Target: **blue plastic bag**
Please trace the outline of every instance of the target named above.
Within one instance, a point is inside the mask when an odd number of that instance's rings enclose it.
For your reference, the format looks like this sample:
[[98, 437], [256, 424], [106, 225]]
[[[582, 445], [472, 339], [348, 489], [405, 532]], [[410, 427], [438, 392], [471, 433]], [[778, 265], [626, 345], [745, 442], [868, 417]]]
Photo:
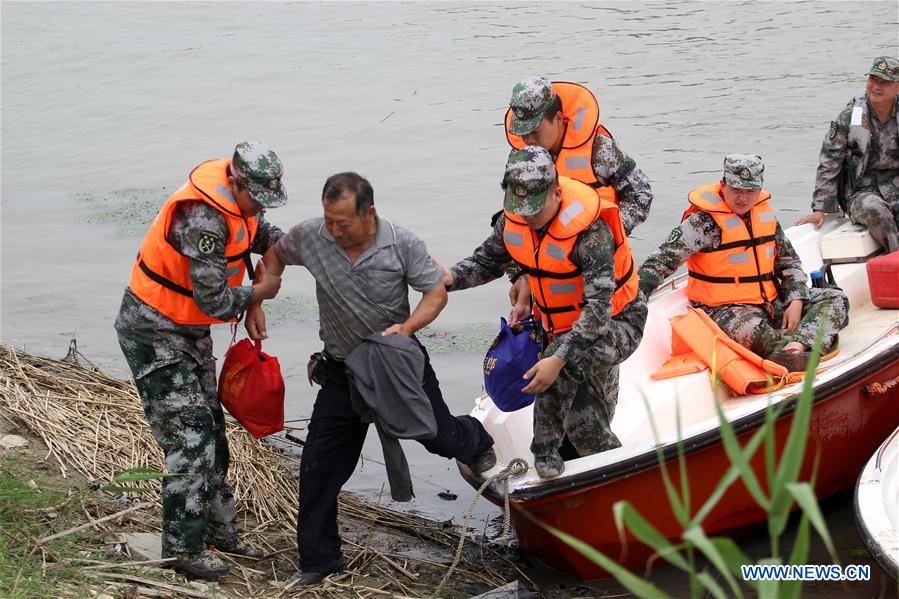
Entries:
[[527, 406], [535, 401], [536, 395], [523, 393], [520, 390], [529, 383], [523, 377], [524, 373], [536, 364], [541, 347], [535, 338], [533, 318], [520, 321], [524, 329], [519, 333], [513, 332], [505, 319], [501, 317], [501, 326], [500, 331], [486, 354], [483, 364], [485, 390], [499, 409], [505, 412], [511, 412]]

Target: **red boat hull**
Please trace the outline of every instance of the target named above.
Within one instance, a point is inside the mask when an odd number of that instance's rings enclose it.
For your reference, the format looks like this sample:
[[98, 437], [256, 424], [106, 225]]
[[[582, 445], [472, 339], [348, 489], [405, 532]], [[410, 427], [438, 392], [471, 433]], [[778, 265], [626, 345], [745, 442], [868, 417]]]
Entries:
[[[819, 498], [824, 498], [853, 486], [861, 469], [879, 445], [899, 424], [899, 386], [880, 394], [864, 391], [866, 385], [882, 383], [899, 375], [899, 361], [892, 351], [890, 356], [882, 356], [816, 391], [801, 479], [809, 480], [816, 452], [820, 451], [820, 463], [815, 490]], [[629, 472], [581, 485], [574, 489], [531, 499], [523, 497], [512, 505], [527, 510], [540, 521], [572, 534], [634, 572], [665, 564], [663, 560], [647, 563], [653, 550], [628, 536], [626, 546], [621, 545], [611, 506], [621, 500], [627, 500], [669, 539], [678, 539], [682, 531], [669, 507], [658, 463], [653, 460]], [[512, 516], [521, 548], [551, 567], [586, 580], [606, 578], [609, 574], [514, 509]], [[687, 441], [685, 448], [693, 510], [697, 510], [709, 496], [730, 465], [719, 439]], [[717, 536], [759, 524], [767, 520], [765, 511], [758, 507], [740, 480], [733, 484], [704, 521], [703, 528], [708, 536]], [[775, 423], [778, 454], [784, 446], [793, 417], [792, 406]], [[761, 423], [738, 422], [734, 423], [744, 445]], [[754, 470], [764, 486], [764, 454], [760, 449], [752, 462]], [[669, 474], [677, 483], [677, 460], [668, 461]]]

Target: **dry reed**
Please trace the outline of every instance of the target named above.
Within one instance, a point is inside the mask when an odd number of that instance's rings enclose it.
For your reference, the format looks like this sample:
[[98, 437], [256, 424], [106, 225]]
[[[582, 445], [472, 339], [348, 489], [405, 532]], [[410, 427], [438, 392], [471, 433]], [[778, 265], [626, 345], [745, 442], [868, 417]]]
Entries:
[[[133, 382], [112, 378], [96, 368], [80, 354], [74, 344], [65, 360], [47, 359], [0, 344], [0, 413], [18, 419], [43, 440], [64, 476], [77, 472], [89, 481], [109, 482], [116, 473], [139, 467], [164, 470], [163, 456], [148, 427]], [[293, 472], [300, 460], [255, 439], [229, 418], [226, 427], [231, 456], [229, 477], [239, 510], [238, 518], [252, 540], [285, 561], [287, 567], [294, 563], [291, 548], [295, 551], [294, 530], [297, 506], [297, 479]], [[323, 597], [348, 594], [366, 597], [427, 594], [427, 585], [417, 581], [407, 565], [412, 562], [420, 569], [444, 570], [447, 566], [426, 558], [414, 559], [347, 542], [346, 556], [353, 567], [347, 574], [314, 590]], [[374, 504], [350, 493], [340, 493], [339, 502], [340, 516], [451, 548], [455, 546], [461, 531], [444, 523]], [[239, 597], [244, 590], [252, 596], [283, 596], [292, 591], [273, 589], [264, 578], [242, 563], [232, 570], [241, 571], [242, 583], [229, 590]], [[456, 571], [459, 578], [492, 586], [505, 584], [505, 577], [492, 573], [483, 561], [470, 558]], [[525, 577], [516, 566], [487, 544], [470, 554], [490, 557], [493, 564], [500, 563], [505, 571]], [[142, 525], [141, 530], [158, 530], [158, 517], [141, 520], [139, 511], [132, 520]], [[155, 490], [159, 485], [158, 480], [130, 483]], [[270, 567], [269, 576], [279, 576], [273, 565], [264, 564], [263, 570]], [[396, 560], [406, 560], [406, 566], [399, 565]], [[299, 596], [314, 596], [312, 590]]]

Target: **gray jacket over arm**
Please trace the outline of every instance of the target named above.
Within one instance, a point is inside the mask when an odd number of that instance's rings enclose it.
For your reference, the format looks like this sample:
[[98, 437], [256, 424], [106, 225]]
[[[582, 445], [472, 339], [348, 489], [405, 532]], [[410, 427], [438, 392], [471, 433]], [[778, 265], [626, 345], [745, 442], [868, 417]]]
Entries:
[[366, 422], [374, 422], [380, 438], [393, 500], [408, 501], [414, 496], [408, 464], [398, 439], [430, 440], [437, 436], [437, 424], [430, 401], [422, 387], [425, 360], [422, 352], [414, 340], [401, 334], [383, 335], [375, 333], [364, 339], [348, 356], [345, 363], [350, 383], [351, 401], [355, 412]]

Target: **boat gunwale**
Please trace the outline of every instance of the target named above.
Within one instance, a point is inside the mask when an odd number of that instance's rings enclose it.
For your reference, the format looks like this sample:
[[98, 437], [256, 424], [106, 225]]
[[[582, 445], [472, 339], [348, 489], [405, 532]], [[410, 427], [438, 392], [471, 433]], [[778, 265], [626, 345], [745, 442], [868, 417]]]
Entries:
[[[589, 470], [521, 488], [510, 490], [509, 499], [517, 504], [524, 504], [578, 491], [605, 481], [645, 471], [659, 465], [656, 448], [647, 451], [610, 464], [606, 464]], [[899, 343], [893, 343], [882, 351], [854, 367], [814, 388], [813, 405], [824, 401], [899, 360]], [[688, 455], [716, 444], [721, 440], [720, 427], [714, 427], [698, 433], [683, 440], [684, 455]], [[730, 421], [737, 436], [758, 427], [764, 420], [766, 409], [760, 409]], [[777, 405], [783, 406], [779, 419], [790, 415], [794, 412], [800, 393], [797, 391], [779, 401]], [[478, 489], [485, 479], [482, 475], [473, 475], [467, 468], [459, 464], [460, 474], [474, 487]], [[678, 453], [677, 442], [668, 442], [661, 451], [666, 464], [677, 459]], [[491, 484], [482, 494], [490, 500], [498, 504], [503, 498]]]

